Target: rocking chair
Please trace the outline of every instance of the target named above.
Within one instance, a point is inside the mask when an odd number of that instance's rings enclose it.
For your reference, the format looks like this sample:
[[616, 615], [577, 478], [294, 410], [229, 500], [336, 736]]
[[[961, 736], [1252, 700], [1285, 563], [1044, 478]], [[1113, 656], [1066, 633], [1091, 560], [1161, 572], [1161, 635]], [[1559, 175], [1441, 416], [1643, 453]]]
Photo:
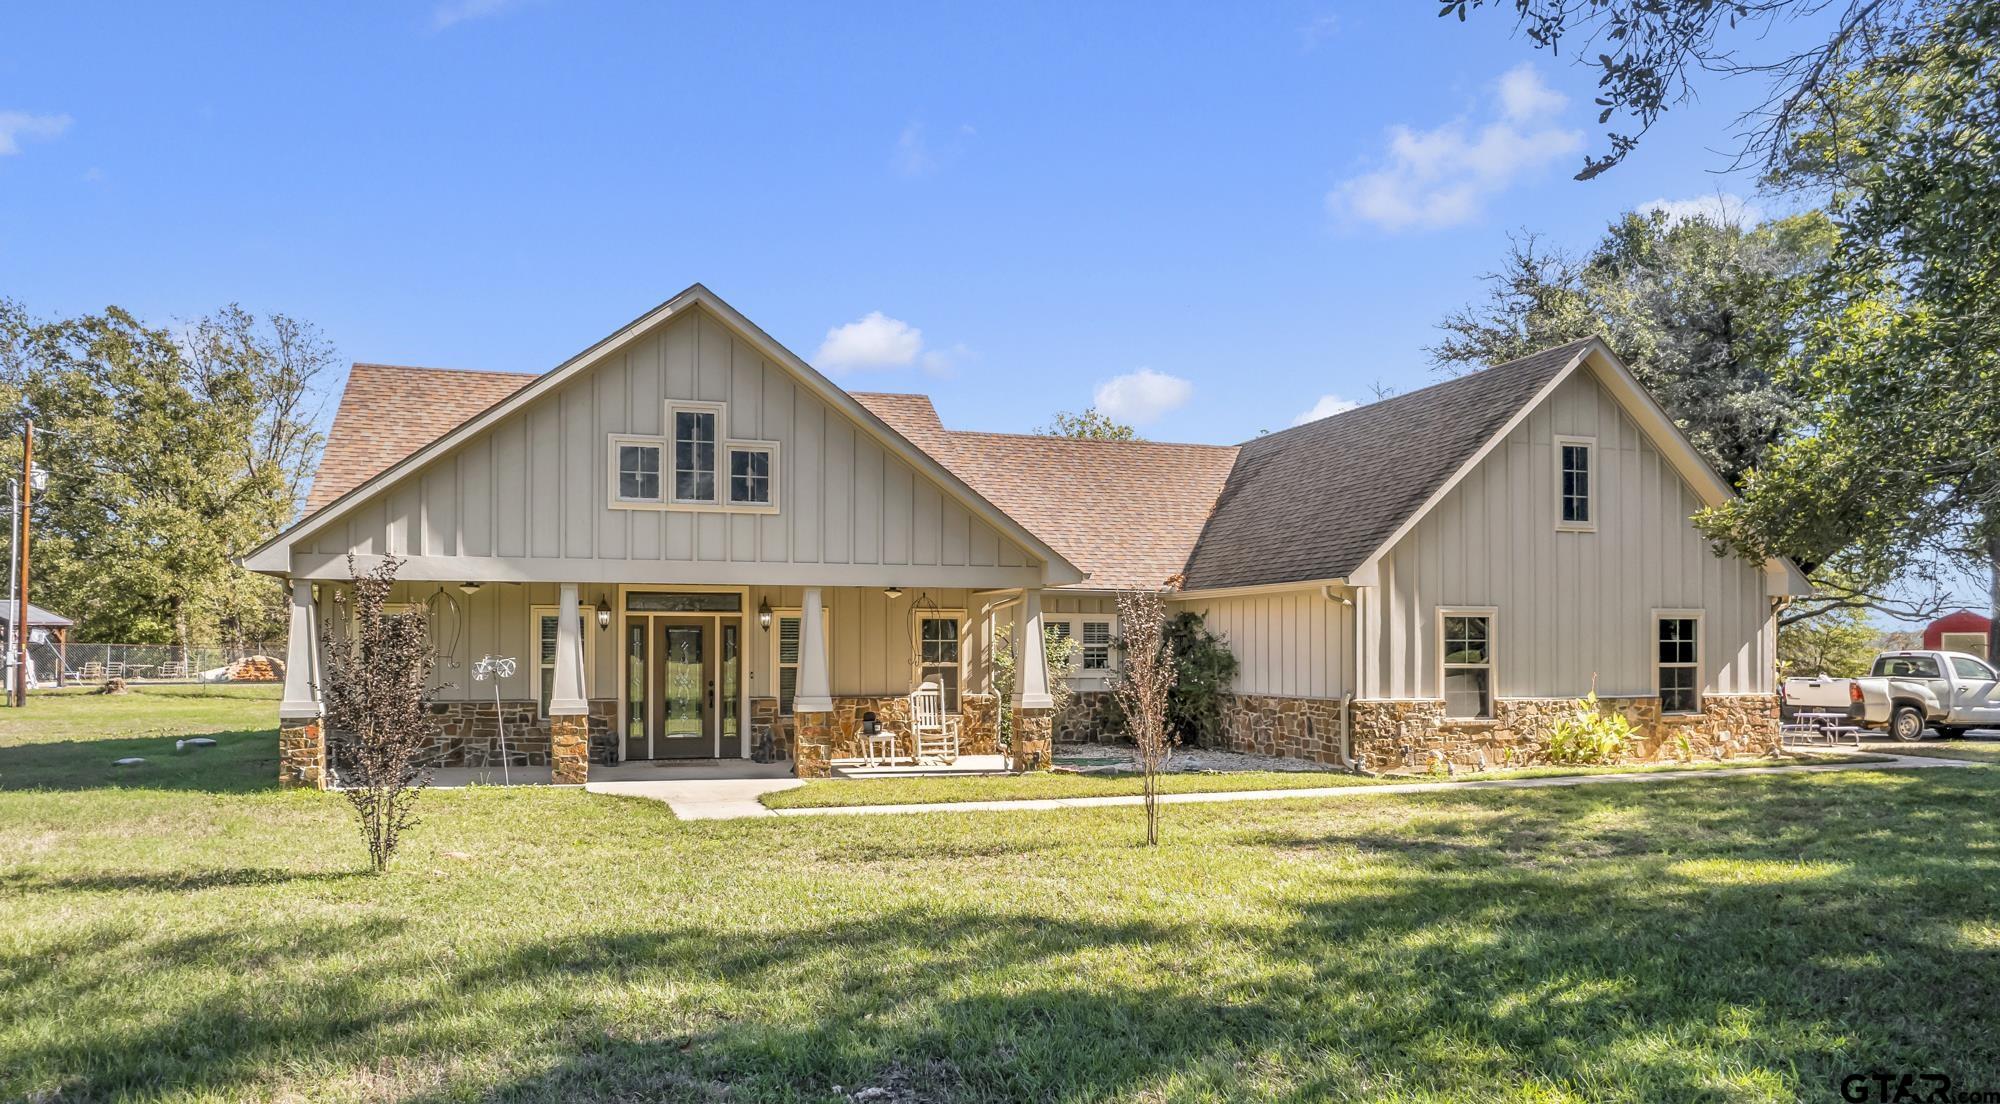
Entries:
[[910, 726], [914, 742], [915, 762], [921, 764], [928, 760], [948, 766], [959, 756], [959, 718], [945, 713], [943, 706], [943, 695], [938, 683], [927, 681], [909, 695]]

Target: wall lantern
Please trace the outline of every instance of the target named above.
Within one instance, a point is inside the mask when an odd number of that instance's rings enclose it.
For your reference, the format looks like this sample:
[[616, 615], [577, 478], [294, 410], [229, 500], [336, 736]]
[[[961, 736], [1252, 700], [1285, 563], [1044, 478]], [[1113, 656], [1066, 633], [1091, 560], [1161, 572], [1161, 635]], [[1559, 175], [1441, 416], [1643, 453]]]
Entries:
[[898, 599], [902, 596], [904, 592], [902, 588], [896, 585], [892, 585], [884, 590], [885, 596], [892, 600]]
[[768, 631], [772, 623], [772, 610], [767, 599], [761, 599], [757, 612], [758, 623], [763, 630]]
[[601, 596], [596, 606], [596, 617], [598, 626], [601, 630], [609, 627], [612, 616], [612, 610], [607, 599]]

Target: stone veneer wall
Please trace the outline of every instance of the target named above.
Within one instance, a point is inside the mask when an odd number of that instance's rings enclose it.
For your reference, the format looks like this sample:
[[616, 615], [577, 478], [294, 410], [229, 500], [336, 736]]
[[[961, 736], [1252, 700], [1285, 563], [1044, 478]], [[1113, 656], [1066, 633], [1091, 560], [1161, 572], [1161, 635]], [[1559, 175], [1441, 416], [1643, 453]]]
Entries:
[[1053, 716], [1052, 727], [1055, 741], [1059, 743], [1112, 743], [1124, 740], [1122, 717], [1118, 713], [1114, 693], [1110, 691], [1079, 691]]
[[[473, 702], [434, 702], [430, 710], [439, 727], [424, 763], [433, 767], [482, 767], [500, 765], [499, 722], [504, 716], [507, 736], [507, 759], [510, 766], [550, 766], [554, 718], [538, 717], [538, 703], [531, 701]], [[591, 699], [588, 704], [588, 761], [597, 764], [615, 763], [617, 704], [615, 699]]]
[[[907, 696], [849, 696], [833, 698], [834, 711], [827, 715], [826, 747], [830, 758], [856, 758], [863, 754], [861, 727], [863, 714], [873, 711], [882, 726], [907, 738], [909, 713]], [[964, 694], [960, 703], [960, 750], [962, 754], [998, 754], [998, 699], [992, 695]], [[776, 698], [756, 698], [751, 700], [753, 724], [772, 724], [779, 759], [794, 758], [797, 745], [794, 719], [778, 716]]]
[[1326, 764], [1341, 763], [1341, 702], [1336, 699], [1285, 698], [1260, 695], [1231, 695], [1224, 698], [1223, 723], [1227, 750], [1249, 754], [1303, 759]]
[[[1446, 764], [1452, 768], [1474, 770], [1526, 764], [1537, 760], [1549, 724], [1575, 706], [1572, 698], [1501, 698], [1494, 701], [1494, 718], [1476, 720], [1446, 719], [1443, 700], [1357, 701], [1353, 707], [1353, 747], [1358, 764], [1372, 771], [1427, 769]], [[1639, 734], [1630, 761], [1763, 755], [1774, 751], [1779, 745], [1777, 699], [1771, 695], [1705, 695], [1701, 714], [1661, 715], [1657, 697], [1603, 698], [1601, 707], [1622, 713]]]

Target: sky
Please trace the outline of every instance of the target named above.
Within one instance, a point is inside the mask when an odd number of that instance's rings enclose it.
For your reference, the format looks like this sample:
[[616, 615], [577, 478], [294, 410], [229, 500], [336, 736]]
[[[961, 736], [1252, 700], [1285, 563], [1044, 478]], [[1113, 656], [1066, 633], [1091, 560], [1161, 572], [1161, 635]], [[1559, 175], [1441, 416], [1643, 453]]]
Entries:
[[1212, 5], [627, 5], [538, 0], [414, 0], [404, 3], [17, 6], [0, 41], [0, 292], [47, 318], [121, 306], [156, 324], [197, 317], [230, 302], [313, 321], [348, 360], [529, 372], [545, 371], [698, 280], [847, 388], [931, 393], [948, 426], [1025, 432], [1093, 403], [1157, 439], [1228, 443], [1437, 379], [1424, 351], [1442, 315], [1476, 297], [1514, 231], [1584, 250], [1620, 212], [1649, 204], [1772, 206], [1726, 167], [1734, 118], [1759, 89], [1715, 83], [1660, 124], [1623, 166], [1586, 184], [1570, 179], [1587, 152], [1603, 151], [1591, 70], [1531, 48], [1503, 8], [1440, 20], [1436, 3]]

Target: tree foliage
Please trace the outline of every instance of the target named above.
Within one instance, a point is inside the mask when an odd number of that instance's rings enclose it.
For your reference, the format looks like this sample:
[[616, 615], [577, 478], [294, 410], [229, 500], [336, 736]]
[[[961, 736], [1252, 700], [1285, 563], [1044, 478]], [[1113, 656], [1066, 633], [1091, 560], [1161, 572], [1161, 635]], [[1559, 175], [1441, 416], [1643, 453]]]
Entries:
[[1455, 312], [1439, 324], [1445, 336], [1429, 350], [1440, 368], [1455, 372], [1487, 367], [1568, 341], [1600, 335], [1660, 401], [1693, 443], [1725, 477], [1735, 482], [1794, 422], [1796, 400], [1778, 374], [1787, 349], [1789, 319], [1798, 288], [1831, 248], [1832, 232], [1823, 216], [1806, 215], [1750, 228], [1703, 218], [1674, 219], [1657, 212], [1627, 214], [1612, 225], [1594, 249], [1580, 260], [1543, 246], [1534, 236], [1516, 237], [1502, 268], [1487, 276], [1487, 300]]
[[33, 551], [37, 600], [78, 620], [86, 639], [188, 644], [271, 639], [282, 629], [285, 608], [281, 588], [231, 562], [282, 527], [295, 513], [320, 449], [312, 385], [333, 361], [332, 347], [311, 327], [281, 315], [260, 319], [233, 305], [197, 321], [179, 335], [144, 324], [123, 309], [55, 322], [37, 322], [18, 304], [0, 301], [0, 464], [19, 470], [21, 419], [32, 418], [37, 428], [36, 462], [51, 472], [51, 486], [36, 499]]
[[[1045, 672], [1052, 704], [1051, 715], [1060, 717], [1073, 699], [1075, 692], [1069, 680], [1074, 674], [1081, 659], [1081, 642], [1067, 635], [1060, 635], [1045, 628], [1044, 637]], [[998, 730], [1003, 743], [1012, 739], [1012, 698], [1016, 683], [1018, 656], [1013, 644], [1014, 628], [1010, 622], [997, 627], [994, 634], [994, 687], [998, 702]]]
[[1037, 430], [1041, 435], [1093, 440], [1129, 441], [1138, 439], [1136, 431], [1132, 426], [1118, 422], [1094, 407], [1090, 407], [1081, 412], [1058, 411], [1053, 415], [1052, 423]]
[[341, 793], [355, 811], [374, 871], [381, 873], [392, 859], [403, 833], [415, 824], [414, 803], [430, 778], [422, 760], [438, 731], [431, 711], [433, 658], [423, 611], [389, 614], [383, 609], [393, 587], [399, 562], [388, 558], [371, 573], [355, 573], [349, 556], [350, 582], [335, 594], [336, 615], [321, 641], [324, 681], [316, 688], [323, 702], [325, 731]]
[[1782, 626], [1777, 638], [1777, 661], [1780, 677], [1826, 675], [1847, 678], [1866, 675], [1882, 635], [1868, 620], [1865, 611], [1843, 607], [1832, 609], [1812, 619]]

